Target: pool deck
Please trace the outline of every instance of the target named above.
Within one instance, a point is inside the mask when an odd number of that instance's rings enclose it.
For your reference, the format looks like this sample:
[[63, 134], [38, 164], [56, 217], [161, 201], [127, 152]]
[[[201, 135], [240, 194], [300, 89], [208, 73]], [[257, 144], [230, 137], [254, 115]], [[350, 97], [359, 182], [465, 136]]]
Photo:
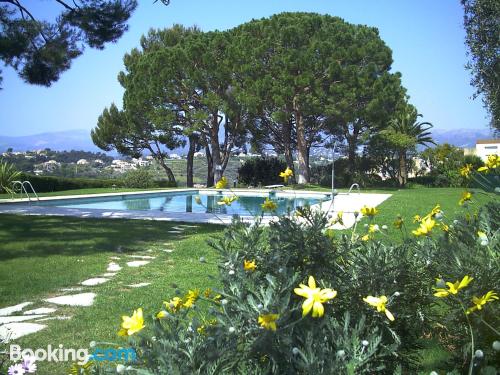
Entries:
[[[82, 218], [117, 219], [130, 219], [197, 223], [230, 224], [234, 216], [208, 213], [169, 212], [155, 211], [88, 209], [47, 206], [37, 206], [30, 203], [26, 197], [22, 199], [13, 199], [0, 200], [0, 213], [28, 215], [39, 215], [66, 216]], [[334, 217], [339, 211], [343, 212], [344, 227], [337, 224], [332, 228], [336, 229], [343, 229], [351, 227], [356, 221], [354, 212], [358, 212], [365, 205], [375, 207], [390, 197], [390, 194], [359, 193], [344, 194], [340, 193], [335, 198], [333, 203], [329, 201], [310, 206], [314, 209], [318, 209]], [[92, 198], [125, 195], [130, 196], [147, 194], [178, 193], [198, 191], [203, 194], [217, 194], [220, 190], [210, 189], [203, 189], [188, 188], [184, 189], [172, 189], [148, 191], [79, 195], [58, 196], [50, 197], [41, 197], [39, 201], [47, 201]], [[280, 195], [306, 197], [316, 197], [327, 194], [327, 192], [281, 190], [260, 189], [226, 189], [223, 193], [233, 193], [237, 195], [253, 195], [257, 194], [268, 195], [271, 191], [279, 197]], [[265, 216], [262, 222], [266, 224], [277, 219], [277, 216]], [[254, 216], [241, 216], [241, 219], [247, 222], [254, 222]], [[361, 218], [360, 214], [357, 219]]]

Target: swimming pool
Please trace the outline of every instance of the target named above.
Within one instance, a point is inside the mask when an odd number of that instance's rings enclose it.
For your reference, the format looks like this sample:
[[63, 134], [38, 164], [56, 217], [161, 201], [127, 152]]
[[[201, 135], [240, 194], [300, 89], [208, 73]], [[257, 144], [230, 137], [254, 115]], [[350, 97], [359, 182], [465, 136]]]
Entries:
[[[261, 204], [268, 198], [272, 199], [278, 206], [274, 213], [264, 212], [266, 216], [292, 212], [301, 206], [318, 204], [328, 199], [328, 195], [322, 194], [310, 195], [300, 195], [292, 193], [280, 193], [270, 192], [265, 193], [239, 192], [219, 192], [212, 190], [204, 191], [181, 191], [140, 194], [124, 194], [101, 197], [91, 197], [41, 201], [36, 203], [37, 206], [47, 206], [88, 210], [94, 209], [118, 211], [148, 211], [180, 213], [206, 213], [228, 215], [253, 216], [262, 214]], [[217, 204], [222, 198], [235, 195], [239, 198], [229, 206]], [[197, 204], [197, 197], [201, 200], [201, 204]]]

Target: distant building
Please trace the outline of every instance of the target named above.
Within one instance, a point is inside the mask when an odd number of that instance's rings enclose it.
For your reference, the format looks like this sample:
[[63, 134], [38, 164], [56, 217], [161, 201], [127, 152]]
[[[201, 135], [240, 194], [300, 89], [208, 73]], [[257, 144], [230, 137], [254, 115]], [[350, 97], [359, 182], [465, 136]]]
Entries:
[[116, 159], [112, 161], [112, 165], [111, 166], [113, 170], [122, 173], [127, 171], [130, 170], [136, 169], [136, 164], [121, 160]]
[[485, 163], [487, 160], [489, 155], [500, 155], [500, 139], [488, 139], [486, 140], [477, 140], [475, 148], [464, 148], [464, 155], [475, 155], [481, 158]]
[[53, 171], [60, 167], [61, 164], [58, 162], [54, 160], [49, 160], [49, 161], [42, 163], [40, 166], [42, 170], [49, 172]]
[[138, 166], [142, 167], [147, 166], [151, 164], [151, 161], [146, 159], [143, 159], [142, 157], [140, 158], [134, 158], [132, 159], [132, 163]]
[[173, 153], [169, 155], [171, 160], [172, 159], [179, 160], [183, 158], [179, 155], [175, 153]]
[[79, 160], [78, 160], [76, 164], [79, 165], [87, 165], [90, 163], [85, 159], [81, 159]]
[[195, 158], [200, 158], [204, 157], [203, 158], [205, 157], [205, 153], [200, 151], [199, 152], [195, 152], [194, 155]]

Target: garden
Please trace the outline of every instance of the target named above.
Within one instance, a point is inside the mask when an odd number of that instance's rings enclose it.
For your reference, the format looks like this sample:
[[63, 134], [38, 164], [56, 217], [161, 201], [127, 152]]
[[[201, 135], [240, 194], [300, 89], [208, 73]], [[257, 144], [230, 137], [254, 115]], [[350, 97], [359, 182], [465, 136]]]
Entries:
[[[350, 23], [334, 15], [295, 11], [275, 14], [211, 32], [178, 24], [162, 29], [150, 29], [127, 54], [118, 76], [123, 103], [100, 108], [89, 137], [97, 148], [126, 160], [149, 159], [108, 175], [98, 168], [73, 179], [84, 151], [63, 152], [57, 156], [69, 160], [59, 174], [33, 166], [58, 163], [54, 152], [7, 152], [0, 163], [0, 374], [144, 375], [163, 374], [369, 374], [492, 375], [500, 373], [500, 159], [495, 140], [488, 140], [488, 154], [471, 154], [462, 148], [436, 141], [430, 124], [411, 101], [401, 73], [393, 69], [393, 54], [376, 27]], [[37, 21], [19, 1], [0, 6], [0, 37], [7, 51], [0, 58], [26, 82], [50, 87], [87, 46], [102, 50], [108, 42], [117, 42], [128, 27], [127, 22], [139, 4], [135, 1], [97, 1], [56, 2], [62, 9], [56, 20]], [[494, 40], [498, 10], [488, 0], [462, 1], [473, 81], [491, 116], [491, 127], [498, 136], [497, 73], [490, 68], [498, 65], [485, 50], [498, 50]], [[29, 179], [34, 192], [21, 190]], [[9, 159], [24, 165], [22, 173]], [[147, 202], [133, 201], [144, 195]], [[173, 154], [181, 148], [186, 155]]]

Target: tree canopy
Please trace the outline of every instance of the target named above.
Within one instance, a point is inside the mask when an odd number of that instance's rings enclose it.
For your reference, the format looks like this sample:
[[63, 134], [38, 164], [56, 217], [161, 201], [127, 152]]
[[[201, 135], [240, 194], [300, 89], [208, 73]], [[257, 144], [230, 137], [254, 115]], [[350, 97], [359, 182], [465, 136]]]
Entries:
[[236, 147], [243, 147], [249, 142], [260, 148], [270, 145], [278, 152], [284, 153], [287, 164], [293, 170], [295, 150], [298, 162], [296, 173], [299, 183], [309, 183], [309, 155], [312, 148], [330, 134], [347, 141], [352, 152], [374, 132], [385, 128], [398, 104], [406, 97], [398, 73], [391, 73], [392, 52], [380, 38], [377, 30], [366, 26], [350, 24], [339, 18], [311, 13], [283, 13], [264, 19], [251, 21], [228, 31], [203, 32], [178, 26], [163, 30], [153, 30], [141, 39], [141, 48], [132, 50], [124, 59], [126, 70], [119, 75], [119, 81], [125, 89], [122, 112], [115, 107], [105, 110], [92, 134], [95, 144], [104, 149], [115, 148], [120, 152], [133, 154], [147, 150], [161, 162], [164, 153], [152, 152], [149, 146], [152, 142], [167, 150], [187, 138], [189, 145], [187, 176], [195, 149], [204, 148], [208, 163], [207, 186], [211, 185], [222, 177], [232, 150]]
[[483, 94], [483, 102], [491, 116], [491, 126], [500, 132], [500, 14], [500, 2], [497, 0], [461, 0], [465, 12], [464, 19], [464, 24], [466, 32], [466, 43], [469, 49], [470, 60], [467, 66], [471, 71], [472, 75], [472, 84], [476, 89], [476, 96]]
[[[47, 86], [57, 81], [62, 73], [70, 68], [72, 60], [82, 54], [85, 46], [98, 49], [103, 49], [106, 43], [117, 41], [128, 28], [127, 22], [137, 6], [137, 0], [75, 0], [71, 1], [55, 0], [61, 7], [61, 11], [54, 21], [38, 19], [31, 8], [29, 2], [18, 0], [1, 0], [0, 11], [0, 58], [5, 64], [14, 68], [26, 83]], [[162, 0], [163, 4], [168, 5], [169, 0]]]

